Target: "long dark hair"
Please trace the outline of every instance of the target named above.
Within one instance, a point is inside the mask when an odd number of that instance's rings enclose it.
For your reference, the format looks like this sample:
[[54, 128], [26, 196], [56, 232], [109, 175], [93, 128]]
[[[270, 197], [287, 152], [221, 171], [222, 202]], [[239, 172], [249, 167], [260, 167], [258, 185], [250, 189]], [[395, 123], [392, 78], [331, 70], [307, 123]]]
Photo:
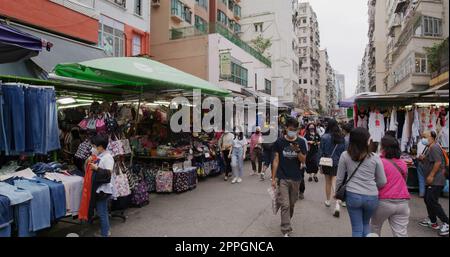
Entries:
[[368, 142], [370, 138], [370, 134], [369, 133], [366, 129], [360, 127], [353, 129], [350, 133], [348, 150], [347, 151], [351, 157], [353, 161], [359, 161], [370, 153]]
[[344, 142], [344, 138], [343, 137], [342, 132], [336, 120], [332, 119], [331, 119], [329, 120], [328, 121], [328, 125], [325, 133], [327, 133], [331, 135], [333, 142], [333, 144], [340, 144]]
[[315, 124], [313, 123], [309, 123], [306, 127], [306, 133], [307, 135], [311, 135], [309, 128], [312, 126], [314, 127], [315, 132], [317, 132], [317, 128]]
[[384, 136], [381, 141], [381, 146], [383, 150], [384, 154], [384, 157], [387, 159], [395, 159], [393, 158], [399, 159], [401, 155], [401, 152], [400, 145], [397, 139], [391, 136], [387, 135], [388, 136]]

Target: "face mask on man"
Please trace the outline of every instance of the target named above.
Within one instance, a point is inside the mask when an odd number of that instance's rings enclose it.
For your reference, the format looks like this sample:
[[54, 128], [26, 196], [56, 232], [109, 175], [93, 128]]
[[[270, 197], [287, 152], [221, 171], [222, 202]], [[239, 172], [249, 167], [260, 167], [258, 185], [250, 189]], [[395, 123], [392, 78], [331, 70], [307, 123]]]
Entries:
[[429, 144], [429, 142], [428, 138], [422, 138], [421, 141], [422, 144], [426, 146], [430, 145]]
[[297, 132], [296, 131], [292, 131], [288, 130], [287, 132], [287, 136], [290, 138], [295, 138], [297, 134]]

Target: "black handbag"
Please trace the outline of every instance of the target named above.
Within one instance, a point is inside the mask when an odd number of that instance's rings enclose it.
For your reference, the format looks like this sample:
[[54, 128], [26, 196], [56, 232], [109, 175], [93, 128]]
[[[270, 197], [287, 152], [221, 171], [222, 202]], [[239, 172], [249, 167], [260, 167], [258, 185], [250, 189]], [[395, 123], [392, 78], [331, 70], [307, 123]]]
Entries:
[[350, 178], [347, 179], [347, 172], [346, 172], [344, 180], [344, 184], [343, 182], [337, 190], [336, 189], [335, 198], [338, 200], [345, 201], [346, 195], [346, 187], [348, 183], [352, 178], [355, 174], [356, 172], [364, 161], [366, 157], [364, 157], [360, 162], [350, 177]]

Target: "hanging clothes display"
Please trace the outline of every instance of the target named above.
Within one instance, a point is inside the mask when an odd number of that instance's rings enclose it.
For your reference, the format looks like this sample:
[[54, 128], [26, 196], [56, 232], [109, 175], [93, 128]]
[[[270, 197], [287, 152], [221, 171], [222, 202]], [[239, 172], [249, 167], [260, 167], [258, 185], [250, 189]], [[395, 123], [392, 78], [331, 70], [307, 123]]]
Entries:
[[381, 111], [377, 110], [376, 111], [370, 112], [368, 124], [369, 132], [371, 136], [373, 142], [375, 142], [379, 143], [384, 135], [385, 124], [384, 119], [384, 115], [379, 112]]
[[414, 108], [413, 115], [412, 133], [411, 136], [414, 144], [417, 144], [419, 140], [421, 134], [420, 127], [419, 113], [417, 108]]
[[439, 138], [439, 142], [443, 148], [449, 148], [449, 112], [447, 112], [447, 113], [444, 120], [444, 124], [440, 133]]
[[401, 144], [401, 151], [404, 152], [408, 150], [408, 148], [411, 137], [412, 116], [412, 111], [408, 112], [406, 112], [405, 117], [405, 121], [403, 125], [402, 131]]
[[55, 90], [49, 87], [36, 87], [23, 84], [8, 83], [6, 84], [0, 84], [0, 99], [1, 106], [0, 110], [1, 114], [0, 134], [1, 140], [0, 150], [5, 151], [5, 155], [18, 155], [24, 153], [48, 154], [48, 152], [60, 149], [59, 133]]
[[93, 171], [90, 165], [92, 163], [96, 163], [94, 162], [98, 160], [96, 156], [92, 156], [92, 157], [87, 163], [86, 161], [85, 171], [85, 175], [83, 184], [82, 195], [79, 212], [78, 213], [78, 219], [87, 221], [89, 218], [89, 211], [90, 203], [92, 195], [92, 189]]
[[61, 182], [64, 187], [66, 198], [66, 215], [70, 215], [74, 216], [78, 215], [78, 211], [79, 211], [82, 192], [83, 182], [83, 177], [77, 176], [75, 175], [71, 176], [59, 173], [46, 173], [45, 178], [52, 181]]
[[389, 122], [389, 125], [388, 130], [393, 131], [397, 131], [398, 127], [397, 116], [397, 111], [395, 106], [392, 110]]

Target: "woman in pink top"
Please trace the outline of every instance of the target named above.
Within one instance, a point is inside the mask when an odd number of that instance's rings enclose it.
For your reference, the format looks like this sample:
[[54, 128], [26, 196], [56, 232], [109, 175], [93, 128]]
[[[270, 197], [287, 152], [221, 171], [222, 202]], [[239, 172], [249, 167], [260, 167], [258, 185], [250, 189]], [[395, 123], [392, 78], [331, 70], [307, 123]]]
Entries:
[[394, 237], [408, 237], [407, 228], [409, 221], [410, 212], [409, 205], [410, 194], [409, 194], [406, 182], [407, 174], [407, 166], [405, 162], [400, 159], [401, 152], [399, 142], [393, 136], [384, 136], [381, 141], [382, 156], [381, 156], [387, 180], [385, 186], [379, 189], [379, 204], [371, 220], [371, 231], [381, 236], [381, 229], [385, 220], [388, 220]]
[[258, 127], [256, 127], [256, 132], [251, 136], [250, 143], [250, 154], [253, 173], [255, 176], [257, 171], [256, 172], [257, 167], [256, 167], [258, 164], [258, 174], [262, 175], [261, 174], [262, 170], [262, 138], [261, 129], [258, 125]]

